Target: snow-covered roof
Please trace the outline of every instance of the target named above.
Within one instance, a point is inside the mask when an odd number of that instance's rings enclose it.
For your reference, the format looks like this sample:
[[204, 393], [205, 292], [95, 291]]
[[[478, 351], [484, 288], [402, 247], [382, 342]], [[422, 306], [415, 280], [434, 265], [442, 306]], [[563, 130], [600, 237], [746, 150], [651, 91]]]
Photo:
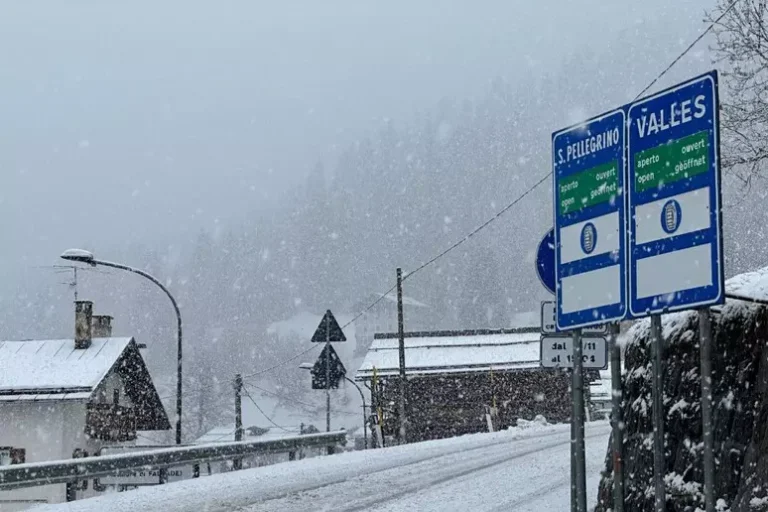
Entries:
[[120, 357], [132, 339], [127, 337], [119, 338], [94, 338], [90, 347], [86, 349], [76, 349], [73, 339], [19, 341], [0, 341], [0, 400], [40, 399], [87, 399]]
[[768, 267], [764, 267], [755, 271], [740, 274], [726, 280], [726, 289], [727, 293], [733, 294], [757, 300], [768, 300]]
[[[712, 309], [726, 315], [730, 315], [744, 308], [756, 308], [754, 301], [768, 301], [768, 266], [753, 271], [739, 274], [730, 278], [725, 281], [725, 287], [727, 299], [725, 306], [717, 306]], [[662, 320], [662, 335], [664, 339], [677, 338], [682, 330], [687, 328], [691, 316], [697, 313], [693, 310], [685, 310], [663, 315]], [[627, 332], [625, 338], [618, 340], [628, 344], [633, 344], [647, 336], [650, 325], [650, 320], [646, 318], [635, 322]]]
[[[406, 375], [419, 375], [475, 372], [532, 369], [540, 367], [540, 335], [538, 329], [515, 329], [515, 330], [406, 333], [405, 338]], [[399, 372], [398, 340], [396, 334], [377, 334], [356, 375], [357, 380], [372, 379], [374, 366], [380, 376], [394, 375]]]
[[[429, 307], [425, 304], [412, 298], [403, 295], [403, 306], [409, 306], [423, 308]], [[377, 293], [376, 296], [383, 298], [390, 302], [397, 303], [397, 296], [391, 293], [384, 295], [386, 294]]]

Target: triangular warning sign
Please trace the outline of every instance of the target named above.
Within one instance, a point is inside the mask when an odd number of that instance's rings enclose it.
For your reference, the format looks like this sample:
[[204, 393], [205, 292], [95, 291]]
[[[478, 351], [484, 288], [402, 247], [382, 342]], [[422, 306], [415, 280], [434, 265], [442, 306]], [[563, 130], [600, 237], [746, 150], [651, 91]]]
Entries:
[[312, 342], [343, 342], [347, 340], [341, 328], [330, 310], [328, 309], [311, 339]]
[[[338, 389], [339, 383], [346, 374], [346, 369], [331, 345], [326, 345], [312, 368], [312, 389]], [[326, 384], [326, 371], [330, 379]], [[330, 369], [326, 368], [330, 363]]]

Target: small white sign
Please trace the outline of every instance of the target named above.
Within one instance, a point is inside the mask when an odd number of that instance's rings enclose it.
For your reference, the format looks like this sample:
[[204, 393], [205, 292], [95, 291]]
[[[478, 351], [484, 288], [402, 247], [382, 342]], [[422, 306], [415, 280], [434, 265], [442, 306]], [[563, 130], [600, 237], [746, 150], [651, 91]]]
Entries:
[[[155, 485], [160, 485], [160, 469], [129, 469], [127, 470], [121, 470], [113, 475], [104, 476], [98, 479], [100, 485], [138, 486]], [[167, 468], [167, 482], [172, 482], [194, 478], [196, 473], [194, 464]], [[153, 449], [165, 448], [167, 446], [116, 446], [102, 448], [98, 455], [106, 455], [120, 453], [127, 453], [137, 451], [150, 451]]]
[[160, 481], [159, 470], [120, 470], [117, 475], [104, 476], [99, 478], [99, 484], [104, 485], [144, 486], [147, 485], [159, 485]]
[[[541, 366], [549, 368], [573, 368], [573, 341], [572, 337], [551, 336], [541, 336]], [[601, 337], [582, 337], [582, 353], [583, 367], [589, 369], [603, 369], [607, 368], [607, 344], [605, 338]]]
[[[556, 303], [553, 301], [543, 301], [541, 304], [541, 332], [544, 334], [554, 334], [562, 331], [557, 331], [556, 307]], [[607, 325], [604, 324], [595, 326], [583, 328], [583, 334], [590, 336], [600, 336], [607, 333]]]
[[556, 303], [553, 301], [543, 301], [541, 304], [541, 332], [545, 334], [553, 334], [557, 332], [556, 321]]

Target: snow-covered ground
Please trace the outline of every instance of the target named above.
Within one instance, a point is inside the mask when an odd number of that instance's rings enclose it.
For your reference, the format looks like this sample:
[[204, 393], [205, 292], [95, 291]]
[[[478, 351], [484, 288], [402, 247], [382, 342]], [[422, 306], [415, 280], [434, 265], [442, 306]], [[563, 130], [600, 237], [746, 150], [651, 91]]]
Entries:
[[[282, 512], [287, 511], [357, 511], [372, 510], [396, 512], [405, 511], [519, 511], [568, 510], [570, 497], [569, 480], [570, 476], [569, 463], [570, 429], [568, 425], [542, 426], [533, 424], [527, 428], [518, 428], [491, 434], [479, 434], [377, 450], [350, 452], [218, 475], [65, 504], [40, 507], [38, 511], [66, 511], [77, 512], [159, 510], [165, 512], [198, 511]], [[600, 470], [603, 464], [610, 426], [604, 422], [588, 424], [586, 435], [588, 494], [593, 505]]]

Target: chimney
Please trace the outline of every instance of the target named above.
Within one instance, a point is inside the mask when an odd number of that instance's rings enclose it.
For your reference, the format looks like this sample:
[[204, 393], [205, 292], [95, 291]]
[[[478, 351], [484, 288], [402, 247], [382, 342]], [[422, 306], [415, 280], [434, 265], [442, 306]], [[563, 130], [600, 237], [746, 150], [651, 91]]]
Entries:
[[92, 320], [92, 337], [97, 338], [110, 338], [112, 335], [112, 328], [111, 321], [114, 318], [108, 315], [93, 315]]
[[92, 336], [92, 317], [93, 303], [90, 301], [75, 301], [75, 349], [85, 349], [90, 348]]

